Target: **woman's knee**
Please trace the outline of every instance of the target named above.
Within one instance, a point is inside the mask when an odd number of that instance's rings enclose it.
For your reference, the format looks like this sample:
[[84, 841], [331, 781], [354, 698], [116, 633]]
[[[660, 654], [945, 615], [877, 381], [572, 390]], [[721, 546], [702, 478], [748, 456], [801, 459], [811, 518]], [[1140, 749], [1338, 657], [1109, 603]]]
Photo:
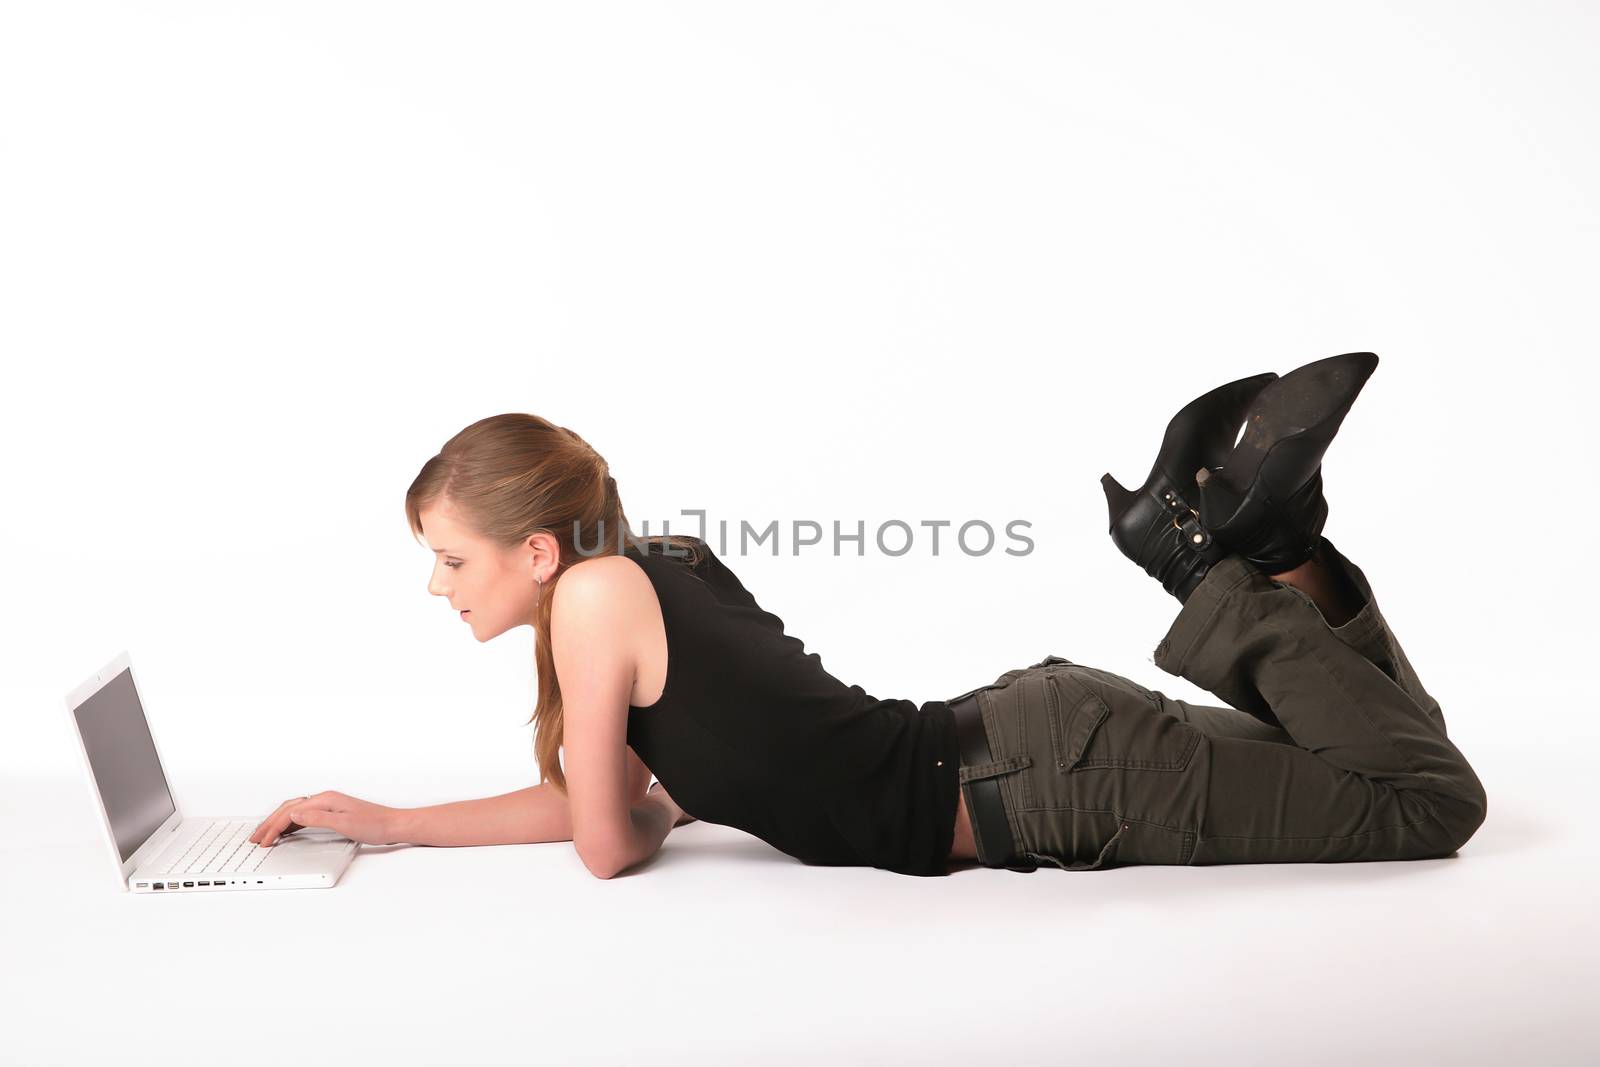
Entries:
[[1474, 836], [1485, 820], [1487, 811], [1486, 793], [1474, 774], [1469, 787], [1449, 795], [1433, 793], [1434, 810], [1429, 843], [1430, 849], [1429, 855], [1447, 856], [1459, 850]]

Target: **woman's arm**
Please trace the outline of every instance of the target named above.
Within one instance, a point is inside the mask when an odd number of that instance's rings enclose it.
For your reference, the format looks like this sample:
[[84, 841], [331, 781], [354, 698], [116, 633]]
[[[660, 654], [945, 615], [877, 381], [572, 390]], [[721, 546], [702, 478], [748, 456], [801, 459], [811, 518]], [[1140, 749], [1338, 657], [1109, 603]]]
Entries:
[[[573, 840], [568, 798], [546, 782], [535, 786], [494, 797], [399, 810], [394, 840], [420, 845], [441, 846], [556, 842]], [[630, 797], [635, 804], [643, 800], [652, 774], [630, 747], [628, 751], [630, 768]]]
[[398, 810], [395, 840], [426, 846], [459, 846], [567, 841], [573, 839], [568, 799], [549, 783], [540, 784], [499, 796]]

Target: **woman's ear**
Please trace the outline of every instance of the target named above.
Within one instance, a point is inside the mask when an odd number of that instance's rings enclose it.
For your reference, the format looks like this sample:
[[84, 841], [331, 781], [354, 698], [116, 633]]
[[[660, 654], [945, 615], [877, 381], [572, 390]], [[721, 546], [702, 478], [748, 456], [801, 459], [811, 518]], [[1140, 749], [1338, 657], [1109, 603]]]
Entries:
[[529, 536], [525, 544], [526, 552], [526, 563], [530, 577], [541, 584], [549, 580], [560, 567], [560, 547], [553, 535], [545, 531], [539, 531]]

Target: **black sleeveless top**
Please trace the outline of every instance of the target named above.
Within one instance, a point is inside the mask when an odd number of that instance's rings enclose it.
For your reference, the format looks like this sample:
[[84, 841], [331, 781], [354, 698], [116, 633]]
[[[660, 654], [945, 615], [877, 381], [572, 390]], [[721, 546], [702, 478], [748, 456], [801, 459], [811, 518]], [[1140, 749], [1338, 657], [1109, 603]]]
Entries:
[[700, 541], [703, 560], [691, 568], [682, 550], [630, 542], [623, 554], [640, 565], [654, 586], [662, 611], [668, 646], [667, 678], [661, 698], [647, 707], [630, 706], [627, 741], [685, 812], [703, 821], [742, 829], [809, 865], [872, 866], [907, 875], [946, 875], [957, 807], [959, 756], [954, 716], [944, 701], [879, 700], [833, 677], [798, 638], [784, 634], [782, 619], [762, 609], [730, 570]]

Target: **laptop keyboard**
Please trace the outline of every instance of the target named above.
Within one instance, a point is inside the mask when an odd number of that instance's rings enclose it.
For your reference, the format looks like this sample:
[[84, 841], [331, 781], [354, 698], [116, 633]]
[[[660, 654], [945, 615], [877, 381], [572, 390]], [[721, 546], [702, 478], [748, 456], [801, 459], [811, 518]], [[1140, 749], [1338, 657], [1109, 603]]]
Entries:
[[170, 875], [197, 873], [246, 873], [256, 870], [270, 853], [271, 849], [258, 846], [247, 839], [256, 824], [244, 821], [217, 820], [210, 823], [173, 862], [159, 865]]

